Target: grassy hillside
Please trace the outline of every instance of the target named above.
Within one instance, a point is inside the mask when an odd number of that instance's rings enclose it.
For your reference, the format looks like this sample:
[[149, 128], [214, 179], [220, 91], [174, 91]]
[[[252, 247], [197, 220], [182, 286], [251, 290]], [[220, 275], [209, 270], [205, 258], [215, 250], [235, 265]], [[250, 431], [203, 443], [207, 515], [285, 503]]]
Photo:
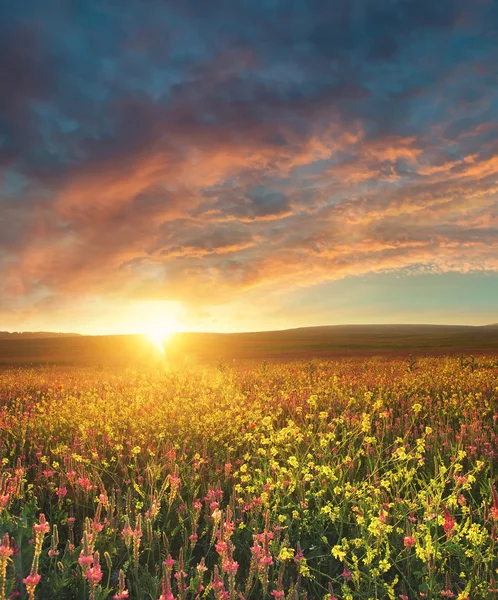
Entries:
[[[166, 354], [171, 360], [213, 362], [237, 360], [289, 360], [297, 358], [382, 355], [430, 354], [498, 352], [498, 327], [445, 326], [423, 325], [357, 325], [347, 326], [316, 327], [267, 332], [227, 334], [195, 333], [176, 334], [166, 345]], [[86, 364], [90, 365], [125, 364], [148, 364], [162, 361], [163, 357], [146, 338], [136, 335], [116, 336], [87, 336], [67, 338], [26, 339], [0, 340], [0, 364]]]
[[82, 334], [69, 333], [49, 332], [38, 331], [34, 332], [26, 332], [24, 331], [20, 332], [16, 332], [0, 331], [0, 339], [25, 339], [42, 338], [65, 337], [76, 337]]
[[43, 365], [47, 364], [74, 365], [101, 365], [118, 364], [122, 365], [148, 363], [161, 359], [161, 355], [143, 336], [135, 335], [125, 335], [121, 336], [88, 336], [61, 338], [27, 339], [0, 340], [0, 365], [23, 364]]

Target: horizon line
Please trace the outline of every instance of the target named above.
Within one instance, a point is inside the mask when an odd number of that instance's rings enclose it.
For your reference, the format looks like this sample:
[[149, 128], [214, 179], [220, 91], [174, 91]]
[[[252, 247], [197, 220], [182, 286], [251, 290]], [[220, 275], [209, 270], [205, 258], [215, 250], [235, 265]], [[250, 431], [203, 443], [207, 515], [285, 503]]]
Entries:
[[[378, 323], [345, 323], [337, 324], [307, 325], [275, 329], [245, 330], [226, 332], [227, 331], [191, 330], [180, 329], [171, 333], [171, 336], [178, 334], [203, 334], [226, 335], [269, 333], [274, 333], [290, 331], [297, 331], [305, 329], [336, 328], [379, 327], [436, 327], [447, 328], [451, 327], [474, 328], [481, 328], [498, 326], [498, 322], [481, 324], [482, 325], [455, 323], [446, 324], [425, 322], [423, 323], [412, 323], [408, 322], [390, 323], [380, 322]], [[46, 334], [59, 336], [92, 337], [112, 337], [138, 335], [148, 336], [143, 332], [103, 333], [82, 333], [74, 331], [34, 330], [0, 330], [0, 333], [15, 335], [32, 334]]]

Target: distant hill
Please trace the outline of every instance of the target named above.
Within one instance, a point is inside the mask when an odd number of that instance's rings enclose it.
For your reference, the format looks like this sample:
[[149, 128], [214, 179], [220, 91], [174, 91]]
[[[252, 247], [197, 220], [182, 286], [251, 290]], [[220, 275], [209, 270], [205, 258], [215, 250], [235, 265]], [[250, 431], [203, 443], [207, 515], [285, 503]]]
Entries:
[[0, 331], [0, 340], [5, 339], [27, 339], [50, 338], [73, 337], [79, 336], [82, 334], [70, 333], [44, 332], [16, 332]]
[[[166, 343], [166, 359], [181, 362], [214, 363], [245, 360], [256, 361], [286, 361], [298, 359], [351, 357], [358, 356], [428, 354], [498, 353], [498, 327], [486, 326], [391, 325], [342, 325], [338, 326], [309, 327], [277, 331], [223, 334], [211, 333], [178, 333]], [[0, 365], [41, 364], [114, 365], [159, 364], [165, 359], [144, 336], [136, 335], [102, 336], [71, 336], [67, 336], [0, 339]]]

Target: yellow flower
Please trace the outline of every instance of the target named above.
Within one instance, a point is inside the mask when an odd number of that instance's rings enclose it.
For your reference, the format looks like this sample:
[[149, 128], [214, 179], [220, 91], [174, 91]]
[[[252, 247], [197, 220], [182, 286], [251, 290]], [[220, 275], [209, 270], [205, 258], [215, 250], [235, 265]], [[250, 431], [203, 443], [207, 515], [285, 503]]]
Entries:
[[278, 557], [279, 560], [282, 561], [289, 560], [293, 558], [294, 556], [294, 552], [295, 551], [290, 548], [283, 546], [280, 550]]
[[290, 456], [287, 462], [288, 462], [288, 464], [295, 468], [297, 468], [299, 463], [298, 462], [297, 458], [294, 456]]
[[387, 572], [391, 567], [391, 565], [387, 559], [382, 559], [379, 563], [379, 568], [380, 568], [382, 572]]
[[331, 549], [331, 553], [334, 557], [335, 558], [340, 561], [344, 561], [344, 560], [346, 556], [346, 552], [343, 550], [341, 545], [336, 545]]

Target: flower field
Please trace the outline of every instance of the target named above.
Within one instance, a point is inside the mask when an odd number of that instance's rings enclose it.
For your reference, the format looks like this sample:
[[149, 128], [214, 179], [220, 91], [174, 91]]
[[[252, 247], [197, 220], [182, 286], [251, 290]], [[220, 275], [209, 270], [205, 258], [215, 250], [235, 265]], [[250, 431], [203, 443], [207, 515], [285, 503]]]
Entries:
[[6, 369], [0, 373], [0, 598], [149, 600], [356, 599], [460, 598], [472, 600], [498, 598], [498, 361], [492, 355], [478, 358], [357, 359], [179, 369], [169, 368], [141, 371], [81, 368]]

